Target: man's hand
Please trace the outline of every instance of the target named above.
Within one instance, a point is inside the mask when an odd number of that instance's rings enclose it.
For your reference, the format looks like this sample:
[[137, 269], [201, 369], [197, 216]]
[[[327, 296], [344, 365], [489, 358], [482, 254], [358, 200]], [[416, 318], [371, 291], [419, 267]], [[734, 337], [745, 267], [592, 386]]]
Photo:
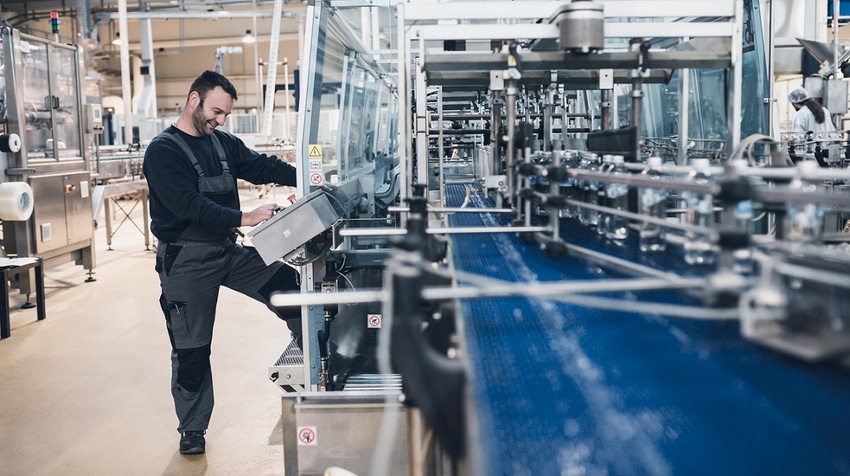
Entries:
[[265, 204], [249, 212], [243, 212], [240, 226], [254, 226], [270, 218], [274, 215], [278, 209], [277, 204]]

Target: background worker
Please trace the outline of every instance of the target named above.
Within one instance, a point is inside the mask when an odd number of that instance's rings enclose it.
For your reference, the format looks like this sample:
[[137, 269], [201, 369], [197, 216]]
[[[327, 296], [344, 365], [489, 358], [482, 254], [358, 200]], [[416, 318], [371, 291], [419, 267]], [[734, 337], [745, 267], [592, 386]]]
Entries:
[[795, 114], [792, 120], [792, 131], [802, 133], [811, 132], [831, 132], [835, 130], [829, 111], [825, 108], [816, 100], [810, 97], [808, 92], [803, 88], [795, 88], [789, 95], [789, 100], [797, 112]]
[[[815, 158], [821, 167], [828, 167], [825, 159], [828, 153], [824, 140], [835, 139], [834, 134], [825, 134], [836, 130], [830, 116], [830, 112], [815, 99], [810, 97], [808, 91], [803, 88], [796, 88], [789, 95], [789, 100], [796, 111], [792, 121], [792, 132], [795, 136], [799, 134], [801, 139], [809, 143], [806, 148], [808, 152], [815, 152]], [[819, 148], [810, 140], [818, 142]], [[811, 137], [807, 136], [809, 132], [813, 133]]]

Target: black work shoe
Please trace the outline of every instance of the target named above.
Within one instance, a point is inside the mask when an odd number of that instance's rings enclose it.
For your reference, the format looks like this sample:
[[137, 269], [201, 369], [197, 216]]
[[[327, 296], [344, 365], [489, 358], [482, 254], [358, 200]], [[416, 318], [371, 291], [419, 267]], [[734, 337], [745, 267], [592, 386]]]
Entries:
[[205, 451], [205, 430], [199, 431], [189, 431], [182, 433], [180, 441], [180, 453], [186, 455], [203, 454]]

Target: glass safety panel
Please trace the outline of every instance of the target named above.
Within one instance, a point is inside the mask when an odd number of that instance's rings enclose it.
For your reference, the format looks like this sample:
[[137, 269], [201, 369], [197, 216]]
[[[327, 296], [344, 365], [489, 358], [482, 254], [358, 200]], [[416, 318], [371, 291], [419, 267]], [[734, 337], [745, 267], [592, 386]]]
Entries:
[[[728, 152], [727, 86], [730, 80], [727, 71], [723, 69], [691, 69], [686, 91], [680, 91], [680, 71], [676, 69], [666, 84], [645, 84], [644, 89], [641, 132], [645, 140], [645, 153], [657, 154], [668, 160], [674, 160], [678, 153], [679, 129], [679, 102], [683, 96], [688, 98], [687, 139], [685, 146], [687, 158], [703, 157], [713, 159], [725, 157]], [[747, 0], [744, 4], [744, 34], [742, 38], [742, 82], [741, 133], [743, 137], [755, 134], [766, 134], [768, 127], [768, 112], [763, 100], [768, 94], [767, 73], [758, 6], [758, 2]], [[631, 85], [616, 86], [619, 125], [628, 125], [631, 119]]]
[[50, 92], [47, 46], [45, 44], [21, 40], [20, 63], [20, 71], [23, 81], [23, 102], [21, 106], [24, 110], [25, 122], [25, 140], [28, 161], [43, 159], [54, 159], [52, 119], [51, 111], [53, 102]]
[[398, 122], [398, 104], [396, 95], [390, 93], [386, 88], [381, 91], [378, 106], [378, 119], [375, 132], [375, 149], [377, 153], [389, 157], [397, 157], [398, 151], [397, 120]]
[[76, 65], [76, 51], [54, 47], [50, 47], [51, 95], [53, 99], [53, 113], [55, 122], [54, 139], [56, 143], [59, 160], [68, 159], [75, 159], [81, 157], [80, 142], [79, 101], [77, 84], [78, 73]]
[[364, 170], [369, 163], [373, 160], [375, 152], [375, 141], [376, 119], [380, 112], [377, 107], [378, 91], [378, 84], [369, 72], [355, 64], [348, 67], [346, 78], [343, 85], [344, 89], [341, 119], [339, 130], [340, 144], [343, 148], [340, 151], [340, 179], [345, 179]]
[[[321, 96], [318, 116], [314, 110], [311, 119], [317, 123], [317, 136], [309, 138], [309, 143], [321, 145], [322, 171], [325, 175], [324, 180], [331, 180], [338, 172], [338, 161], [339, 147], [338, 140], [339, 134], [340, 100], [343, 69], [342, 58], [344, 49], [337, 38], [332, 35], [328, 35], [324, 44], [324, 49], [318, 53], [323, 56], [321, 70], [315, 71], [311, 80], [315, 82], [314, 86]], [[314, 157], [316, 154], [308, 154]]]
[[[385, 13], [338, 10], [325, 5], [316, 8], [331, 9], [335, 14], [327, 16], [327, 27], [320, 27], [321, 33], [314, 39], [315, 57], [305, 68], [308, 73], [305, 88], [312, 93], [305, 112], [303, 127], [306, 146], [305, 183], [310, 187], [318, 181], [339, 182], [358, 180], [365, 193], [371, 198], [376, 189], [393, 180], [391, 170], [397, 162], [397, 117], [398, 113], [396, 93], [386, 68], [389, 63], [378, 60], [380, 53], [369, 48], [382, 48], [390, 46], [365, 36], [359, 21], [365, 18], [370, 25], [369, 31], [376, 35], [385, 29], [375, 26], [385, 24], [391, 17]], [[318, 173], [323, 174], [321, 180], [314, 176]], [[321, 160], [321, 173], [318, 165]]]
[[[689, 159], [699, 157], [715, 159], [725, 155], [727, 135], [726, 96], [725, 90], [726, 78], [725, 71], [721, 69], [706, 69], [702, 70], [690, 70], [686, 95], [679, 90], [680, 80], [679, 71], [675, 71], [667, 84], [645, 84], [643, 93], [641, 134], [645, 139], [642, 155], [659, 155], [667, 161], [675, 161], [678, 154], [680, 101], [686, 96], [688, 101], [686, 152]], [[631, 122], [631, 85], [619, 85], [617, 89], [619, 121], [622, 126]]]

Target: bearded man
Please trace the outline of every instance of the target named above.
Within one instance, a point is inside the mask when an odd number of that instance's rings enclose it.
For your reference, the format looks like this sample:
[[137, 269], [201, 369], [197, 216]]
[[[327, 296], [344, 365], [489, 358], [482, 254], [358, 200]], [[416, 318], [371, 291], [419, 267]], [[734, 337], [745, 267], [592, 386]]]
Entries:
[[240, 211], [237, 178], [256, 184], [275, 184], [296, 186], [296, 168], [278, 158], [252, 151], [238, 138], [219, 129], [233, 109], [237, 96], [236, 88], [225, 76], [212, 71], [205, 71], [191, 84], [185, 107], [177, 121], [152, 140], [145, 154], [143, 170], [150, 192], [151, 230], [158, 240], [155, 266], [161, 285], [160, 303], [171, 343], [172, 379], [171, 388], [179, 423], [177, 430], [181, 435], [179, 449], [182, 454], [205, 453], [205, 437], [214, 403], [210, 356], [219, 286], [225, 286], [265, 304], [280, 318], [285, 320], [298, 344], [302, 333], [299, 309], [278, 311], [269, 302], [272, 292], [298, 290], [297, 272], [280, 260], [267, 267], [254, 248], [237, 243], [236, 227], [254, 226], [271, 217], [277, 208], [276, 204], [265, 204], [246, 212]]

